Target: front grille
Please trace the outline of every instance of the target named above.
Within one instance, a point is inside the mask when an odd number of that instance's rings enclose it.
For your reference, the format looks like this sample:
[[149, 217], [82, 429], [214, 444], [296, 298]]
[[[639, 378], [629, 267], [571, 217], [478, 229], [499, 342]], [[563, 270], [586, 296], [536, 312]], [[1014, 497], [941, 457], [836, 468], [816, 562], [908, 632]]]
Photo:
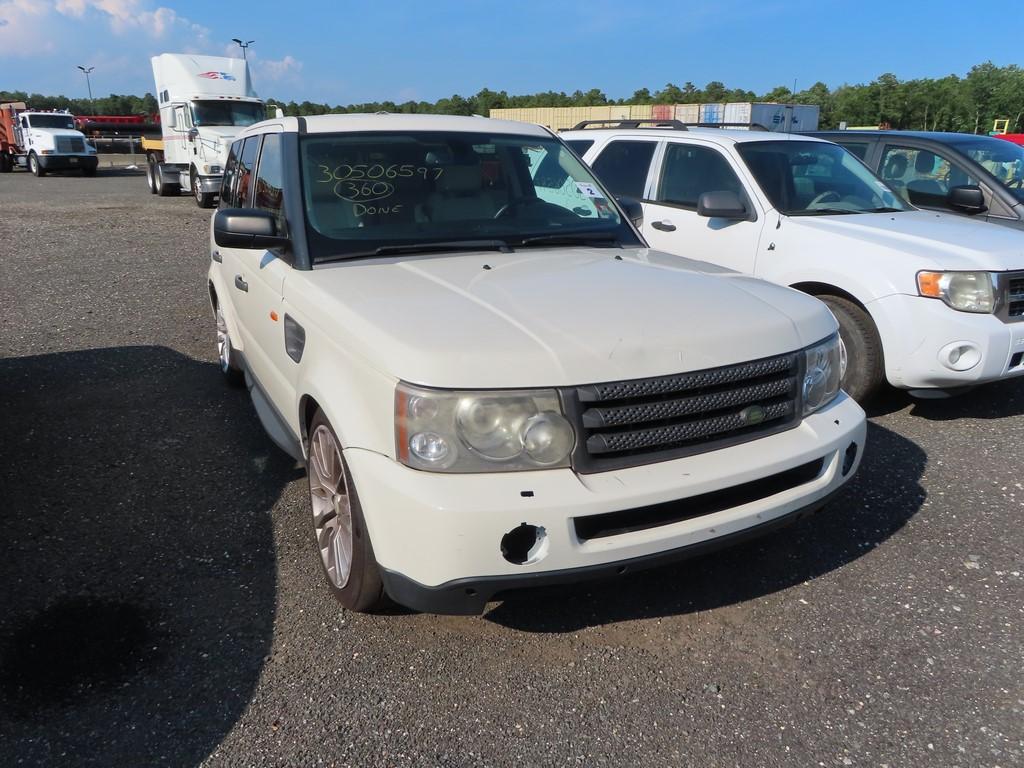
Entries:
[[1008, 281], [1007, 309], [1009, 317], [1024, 317], [1024, 273], [1011, 277]]
[[84, 141], [81, 137], [57, 136], [56, 139], [56, 151], [61, 154], [78, 153], [85, 152]]
[[574, 469], [583, 474], [645, 464], [705, 452], [761, 437], [796, 426], [800, 419], [799, 383], [801, 376], [801, 356], [794, 353], [742, 364], [675, 375], [582, 386], [563, 391], [566, 410], [575, 423], [578, 438], [573, 457]]

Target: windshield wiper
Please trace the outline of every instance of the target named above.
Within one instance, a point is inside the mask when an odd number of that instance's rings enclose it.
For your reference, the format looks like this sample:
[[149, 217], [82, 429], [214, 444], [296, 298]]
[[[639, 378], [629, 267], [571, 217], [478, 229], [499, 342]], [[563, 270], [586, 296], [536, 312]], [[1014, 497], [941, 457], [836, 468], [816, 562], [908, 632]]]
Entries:
[[398, 254], [431, 253], [441, 252], [497, 250], [506, 253], [512, 252], [511, 246], [504, 240], [491, 239], [493, 240], [466, 240], [420, 243], [399, 244], [380, 246], [370, 250], [341, 253], [320, 259], [316, 259], [316, 263], [322, 263], [379, 256]]
[[572, 245], [605, 243], [615, 247], [622, 247], [617, 235], [613, 233], [589, 232], [578, 232], [576, 233], [555, 233], [524, 238], [516, 245], [527, 246], [536, 244], [559, 245]]
[[887, 207], [883, 206], [865, 210], [866, 212], [875, 213], [884, 213], [899, 212], [903, 212], [907, 209], [892, 207]]
[[794, 216], [805, 216], [828, 215], [859, 214], [866, 211], [849, 209], [831, 208], [826, 207], [794, 212], [789, 215]]

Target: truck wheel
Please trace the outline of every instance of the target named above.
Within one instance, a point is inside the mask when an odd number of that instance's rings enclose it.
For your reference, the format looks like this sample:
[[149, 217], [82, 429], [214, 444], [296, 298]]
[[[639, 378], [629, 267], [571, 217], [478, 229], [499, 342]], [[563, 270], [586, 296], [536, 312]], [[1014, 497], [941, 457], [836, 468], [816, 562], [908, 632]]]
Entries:
[[198, 177], [193, 167], [190, 177], [190, 183], [196, 203], [199, 207], [205, 209], [212, 208], [215, 196], [214, 193], [202, 193]]
[[384, 592], [379, 567], [375, 559], [356, 490], [335, 433], [322, 412], [317, 410], [310, 425], [308, 475], [314, 531], [321, 562], [330, 590], [336, 599], [347, 609], [359, 612], [369, 612], [383, 608], [388, 602]]
[[842, 297], [826, 295], [817, 297], [828, 306], [837, 320], [841, 339], [845, 346], [847, 358], [847, 369], [842, 381], [842, 388], [855, 400], [860, 403], [868, 401], [878, 390], [884, 381], [883, 351], [878, 331], [871, 317], [858, 305]]
[[161, 196], [176, 196], [180, 195], [180, 184], [167, 179], [163, 168], [158, 163], [155, 167], [156, 181], [156, 186], [157, 194]]
[[157, 194], [156, 169], [156, 163], [150, 155], [147, 159], [146, 172], [146, 177], [147, 185], [151, 194]]
[[42, 166], [34, 152], [29, 155], [29, 166], [32, 173], [37, 177], [42, 177], [46, 175], [46, 171]]
[[222, 307], [218, 303], [215, 312], [218, 359], [221, 371], [229, 386], [239, 388], [244, 385], [244, 374], [238, 363], [238, 354], [231, 341], [228, 328]]
[[0, 155], [0, 172], [5, 173], [10, 173], [13, 169], [13, 161], [10, 156], [5, 153]]

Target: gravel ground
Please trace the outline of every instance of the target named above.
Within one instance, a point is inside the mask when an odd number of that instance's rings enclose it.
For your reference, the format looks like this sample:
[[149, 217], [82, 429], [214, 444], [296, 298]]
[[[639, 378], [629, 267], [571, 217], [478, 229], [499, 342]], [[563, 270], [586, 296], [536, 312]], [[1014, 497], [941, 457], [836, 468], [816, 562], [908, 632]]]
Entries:
[[3, 765], [403, 766], [407, 765], [1012, 766], [1024, 765], [1024, 540], [1021, 447], [1024, 442], [1024, 382], [992, 386], [952, 401], [915, 403], [893, 392], [871, 413], [870, 442], [859, 477], [824, 513], [774, 535], [730, 551], [617, 581], [512, 596], [480, 617], [360, 616], [340, 611], [323, 586], [307, 520], [304, 475], [266, 439], [246, 398], [220, 383], [205, 290], [207, 213], [189, 200], [151, 197], [140, 174], [102, 169], [96, 179], [0, 175], [0, 323], [0, 406], [4, 415], [0, 454], [0, 757]]

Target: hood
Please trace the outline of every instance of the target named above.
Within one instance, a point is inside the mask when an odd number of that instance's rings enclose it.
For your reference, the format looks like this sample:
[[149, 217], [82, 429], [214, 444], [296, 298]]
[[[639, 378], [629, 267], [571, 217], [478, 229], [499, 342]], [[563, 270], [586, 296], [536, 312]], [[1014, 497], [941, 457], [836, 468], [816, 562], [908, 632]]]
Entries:
[[40, 128], [32, 127], [27, 130], [32, 135], [37, 135], [41, 134], [53, 137], [75, 137], [85, 139], [84, 134], [77, 130], [60, 128]]
[[852, 238], [866, 246], [884, 249], [915, 260], [907, 264], [911, 269], [1004, 271], [1024, 269], [1024, 240], [1019, 232], [1008, 228], [994, 227], [983, 221], [973, 221], [963, 216], [914, 210], [898, 213], [879, 213], [807, 217], [787, 217], [785, 227], [798, 229], [802, 235], [814, 235], [818, 241], [816, 247], [829, 247], [820, 241], [835, 238]]
[[795, 291], [699, 262], [645, 249], [556, 248], [503, 254], [495, 252], [427, 255], [335, 263], [286, 278], [285, 300], [301, 292], [303, 313], [328, 333], [345, 333], [346, 345], [383, 373], [421, 385], [457, 388], [498, 388], [560, 386], [647, 377], [711, 368], [791, 352], [821, 340], [835, 331], [835, 321], [821, 302]]

